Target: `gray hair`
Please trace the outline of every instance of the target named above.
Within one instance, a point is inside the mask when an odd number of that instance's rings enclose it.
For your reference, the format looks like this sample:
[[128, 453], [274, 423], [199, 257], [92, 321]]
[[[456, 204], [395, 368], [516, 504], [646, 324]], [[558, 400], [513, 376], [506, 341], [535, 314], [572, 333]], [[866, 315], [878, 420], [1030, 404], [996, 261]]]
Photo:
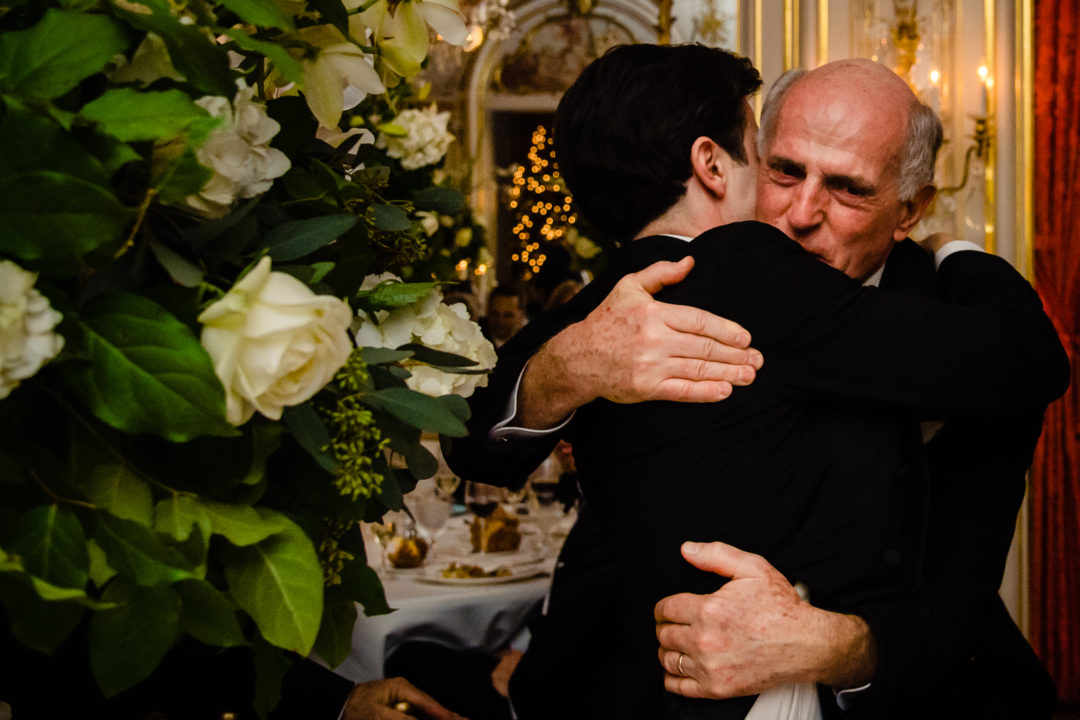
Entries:
[[[902, 202], [912, 202], [922, 188], [934, 183], [936, 157], [943, 140], [943, 129], [939, 118], [932, 108], [914, 99], [911, 105], [905, 141], [900, 153], [898, 173], [898, 195]], [[757, 142], [759, 156], [764, 158], [774, 136], [780, 109], [788, 92], [798, 79], [805, 75], [807, 71], [800, 69], [793, 69], [784, 73], [771, 87], [763, 105]]]

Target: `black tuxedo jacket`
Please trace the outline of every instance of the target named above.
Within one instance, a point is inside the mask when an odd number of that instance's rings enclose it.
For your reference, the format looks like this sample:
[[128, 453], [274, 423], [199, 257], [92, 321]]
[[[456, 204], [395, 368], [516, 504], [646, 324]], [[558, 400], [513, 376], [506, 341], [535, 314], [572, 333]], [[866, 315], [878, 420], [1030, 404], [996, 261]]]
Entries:
[[[927, 501], [927, 531], [922, 574], [915, 594], [892, 609], [872, 609], [867, 612], [880, 646], [878, 673], [872, 688], [854, 699], [857, 716], [884, 718], [951, 718], [969, 716], [984, 718], [1050, 718], [1055, 704], [1054, 684], [1011, 618], [998, 593], [1026, 482], [1025, 478], [1041, 429], [1044, 407], [1034, 405], [1029, 409], [978, 417], [951, 415], [924, 448], [931, 479]], [[908, 240], [895, 246], [886, 264], [880, 288], [894, 293], [956, 301], [963, 293], [948, 276], [937, 278], [927, 255]]]
[[[754, 385], [715, 405], [648, 403], [625, 407], [600, 400], [580, 410], [569, 429], [586, 495], [613, 551], [624, 647], [618, 655], [609, 702], [616, 716], [741, 716], [752, 700], [700, 704], [662, 695], [651, 608], [662, 597], [677, 592], [711, 592], [719, 580], [683, 563], [677, 552], [683, 539], [722, 540], [766, 556], [791, 579], [807, 582], [815, 605], [849, 611], [890, 601], [913, 587], [918, 573], [924, 514], [911, 504], [921, 496], [920, 448], [897, 414], [1028, 408], [1053, 396], [1063, 388], [1062, 350], [1031, 289], [1001, 260], [976, 254], [947, 261], [942, 270], [960, 277], [972, 306], [937, 307], [863, 288], [811, 258], [778, 231], [752, 222], [714, 229], [688, 245], [673, 238], [650, 238], [633, 243], [613, 262], [613, 273], [590, 286], [562, 311], [534, 322], [504, 349], [489, 392], [474, 399], [474, 428], [483, 433], [494, 423], [525, 358], [548, 337], [589, 313], [622, 275], [659, 260], [695, 254], [697, 266], [688, 279], [661, 294], [661, 300], [698, 306], [742, 322], [767, 360]], [[509, 481], [506, 470], [523, 469], [549, 449], [540, 445], [525, 459], [498, 448], [483, 461], [467, 447], [451, 451], [451, 464], [466, 478]], [[984, 357], [999, 357], [1008, 376], [1041, 378], [1033, 389], [1001, 388], [999, 369], [983, 366]], [[485, 443], [474, 435], [472, 449]]]

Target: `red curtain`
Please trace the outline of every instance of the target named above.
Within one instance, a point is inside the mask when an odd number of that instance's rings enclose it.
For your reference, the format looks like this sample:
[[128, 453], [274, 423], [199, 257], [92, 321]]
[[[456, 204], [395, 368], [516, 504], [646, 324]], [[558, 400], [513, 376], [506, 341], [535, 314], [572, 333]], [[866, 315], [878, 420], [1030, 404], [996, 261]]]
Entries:
[[1035, 283], [1068, 351], [1072, 365], [1072, 384], [1066, 395], [1049, 408], [1032, 470], [1030, 541], [1032, 602], [1032, 643], [1054, 677], [1061, 701], [1080, 702], [1080, 51], [1080, 11], [1075, 0], [1037, 0], [1034, 4], [1035, 89]]

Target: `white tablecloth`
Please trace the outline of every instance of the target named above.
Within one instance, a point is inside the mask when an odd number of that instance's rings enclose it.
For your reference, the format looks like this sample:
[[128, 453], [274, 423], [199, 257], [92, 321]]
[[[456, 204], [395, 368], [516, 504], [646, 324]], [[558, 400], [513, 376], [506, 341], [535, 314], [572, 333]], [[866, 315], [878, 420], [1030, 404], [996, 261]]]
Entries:
[[361, 610], [353, 632], [353, 649], [350, 657], [335, 669], [336, 673], [357, 682], [382, 678], [384, 660], [404, 640], [430, 640], [461, 649], [478, 649], [494, 652], [507, 647], [523, 649], [528, 640], [527, 623], [547, 592], [551, 580], [550, 573], [529, 579], [504, 584], [460, 586], [434, 584], [416, 579], [416, 571], [380, 571], [388, 602], [395, 611], [387, 615], [365, 617]]

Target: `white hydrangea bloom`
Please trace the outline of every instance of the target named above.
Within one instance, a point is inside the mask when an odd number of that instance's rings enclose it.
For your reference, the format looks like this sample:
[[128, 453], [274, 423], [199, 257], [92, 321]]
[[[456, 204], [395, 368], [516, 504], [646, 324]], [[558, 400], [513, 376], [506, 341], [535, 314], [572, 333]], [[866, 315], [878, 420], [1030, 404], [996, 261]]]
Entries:
[[398, 137], [380, 133], [375, 146], [386, 151], [389, 156], [400, 160], [403, 167], [410, 170], [438, 163], [444, 156], [455, 137], [447, 130], [450, 112], [438, 112], [436, 104], [432, 105], [425, 109], [405, 109], [391, 123], [406, 130], [406, 135]]
[[51, 331], [61, 320], [61, 314], [52, 308], [47, 298], [35, 289], [36, 274], [26, 271], [11, 261], [3, 260], [0, 264], [0, 399], [6, 398], [21, 381], [30, 378], [48, 361], [57, 355], [64, 346], [64, 337]]
[[198, 193], [187, 198], [186, 203], [206, 217], [214, 218], [224, 216], [238, 198], [251, 198], [267, 191], [275, 179], [288, 171], [291, 163], [285, 154], [269, 146], [271, 139], [280, 131], [280, 125], [266, 114], [265, 106], [253, 100], [255, 88], [238, 81], [239, 90], [232, 104], [226, 97], [206, 96], [195, 102], [215, 117], [221, 118], [221, 122], [209, 135], [201, 147], [196, 150], [196, 156], [200, 164], [214, 171], [214, 175]]
[[[355, 328], [356, 344], [361, 347], [375, 347], [396, 348], [411, 342], [419, 343], [433, 349], [469, 358], [478, 364], [471, 369], [490, 369], [494, 367], [496, 356], [493, 346], [483, 335], [478, 325], [470, 320], [465, 304], [445, 305], [440, 290], [434, 289], [413, 304], [389, 311], [378, 311], [372, 317], [362, 311], [357, 312], [359, 321]], [[418, 363], [408, 365], [412, 376], [405, 381], [409, 388], [428, 395], [437, 396], [454, 393], [467, 398], [477, 387], [487, 385], [487, 376], [483, 374], [462, 374], [448, 373], [424, 364]], [[396, 276], [386, 273], [366, 277], [361, 288], [368, 291], [386, 280], [397, 280]]]

